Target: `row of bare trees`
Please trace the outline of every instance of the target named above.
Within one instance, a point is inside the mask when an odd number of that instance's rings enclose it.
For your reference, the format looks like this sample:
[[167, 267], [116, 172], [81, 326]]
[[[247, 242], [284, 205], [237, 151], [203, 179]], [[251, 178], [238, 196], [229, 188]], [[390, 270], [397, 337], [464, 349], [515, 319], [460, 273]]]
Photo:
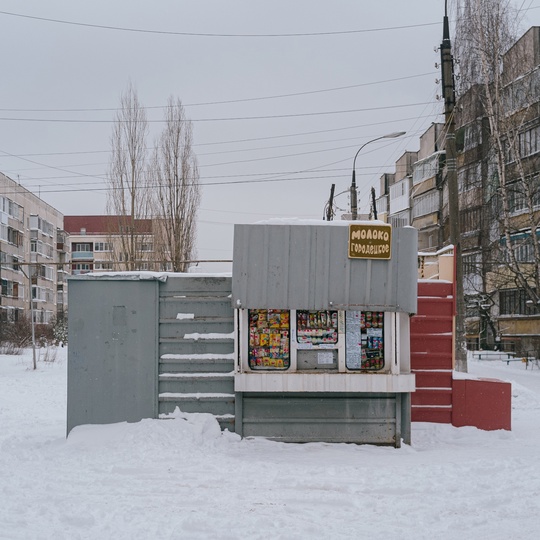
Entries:
[[130, 84], [122, 95], [111, 138], [112, 150], [109, 173], [109, 188], [106, 212], [111, 216], [110, 232], [113, 263], [120, 263], [128, 270], [139, 269], [140, 262], [146, 260], [160, 261], [163, 267], [179, 272], [186, 271], [189, 261], [195, 259], [196, 215], [200, 201], [199, 175], [196, 156], [193, 149], [192, 123], [186, 117], [180, 99], [170, 97], [164, 113], [164, 128], [154, 142], [153, 148], [148, 148], [149, 131], [145, 108], [141, 105], [135, 88]]

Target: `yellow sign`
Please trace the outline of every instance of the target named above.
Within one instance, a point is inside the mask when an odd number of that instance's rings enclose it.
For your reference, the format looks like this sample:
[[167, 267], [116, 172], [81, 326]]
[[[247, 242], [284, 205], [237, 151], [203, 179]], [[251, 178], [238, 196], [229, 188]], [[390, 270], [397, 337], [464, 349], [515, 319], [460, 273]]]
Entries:
[[349, 224], [349, 247], [348, 252], [349, 258], [391, 259], [391, 250], [392, 228], [390, 224]]

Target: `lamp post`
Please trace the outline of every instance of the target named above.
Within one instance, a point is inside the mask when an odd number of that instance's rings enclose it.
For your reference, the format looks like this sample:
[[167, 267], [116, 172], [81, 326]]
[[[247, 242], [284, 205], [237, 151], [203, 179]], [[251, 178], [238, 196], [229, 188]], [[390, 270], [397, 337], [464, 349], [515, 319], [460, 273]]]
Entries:
[[356, 159], [358, 155], [365, 146], [372, 143], [382, 139], [402, 137], [406, 132], [395, 132], [388, 134], [384, 135], [371, 140], [365, 143], [359, 148], [354, 157], [353, 163], [352, 174], [352, 180], [350, 189], [351, 209], [351, 216], [352, 220], [357, 220], [357, 190], [355, 174], [355, 167]]

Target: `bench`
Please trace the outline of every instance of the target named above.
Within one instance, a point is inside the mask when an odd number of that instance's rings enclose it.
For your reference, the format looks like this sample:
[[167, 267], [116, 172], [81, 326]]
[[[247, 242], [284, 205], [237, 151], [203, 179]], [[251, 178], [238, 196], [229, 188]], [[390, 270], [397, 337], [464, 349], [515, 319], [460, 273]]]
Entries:
[[526, 364], [526, 368], [527, 370], [530, 364], [531, 370], [536, 366], [539, 370], [540, 368], [540, 361], [538, 358], [534, 357], [527, 357], [523, 359], [522, 359]]
[[516, 360], [521, 360], [521, 358], [515, 358], [514, 353], [509, 352], [495, 351], [473, 351], [473, 358], [480, 360], [500, 360], [509, 362]]

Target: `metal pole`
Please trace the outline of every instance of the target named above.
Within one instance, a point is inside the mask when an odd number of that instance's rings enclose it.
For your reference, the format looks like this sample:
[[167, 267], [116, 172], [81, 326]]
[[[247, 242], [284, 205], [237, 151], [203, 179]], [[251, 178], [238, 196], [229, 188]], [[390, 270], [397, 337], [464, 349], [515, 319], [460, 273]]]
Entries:
[[327, 209], [326, 215], [327, 221], [331, 221], [333, 218], [333, 203], [335, 187], [335, 184], [332, 184], [331, 187], [330, 196]]
[[353, 160], [352, 175], [352, 179], [350, 189], [351, 217], [352, 220], [357, 220], [357, 189], [355, 173], [355, 169], [356, 159], [359, 154], [367, 145], [382, 139], [389, 138], [395, 138], [400, 137], [406, 134], [406, 132], [395, 132], [388, 134], [384, 135], [371, 140], [363, 144], [358, 150], [355, 155]]
[[32, 279], [32, 275], [30, 270], [29, 273], [30, 298], [31, 325], [32, 341], [33, 370], [37, 370], [36, 350], [35, 337], [35, 326], [34, 305], [33, 296]]

